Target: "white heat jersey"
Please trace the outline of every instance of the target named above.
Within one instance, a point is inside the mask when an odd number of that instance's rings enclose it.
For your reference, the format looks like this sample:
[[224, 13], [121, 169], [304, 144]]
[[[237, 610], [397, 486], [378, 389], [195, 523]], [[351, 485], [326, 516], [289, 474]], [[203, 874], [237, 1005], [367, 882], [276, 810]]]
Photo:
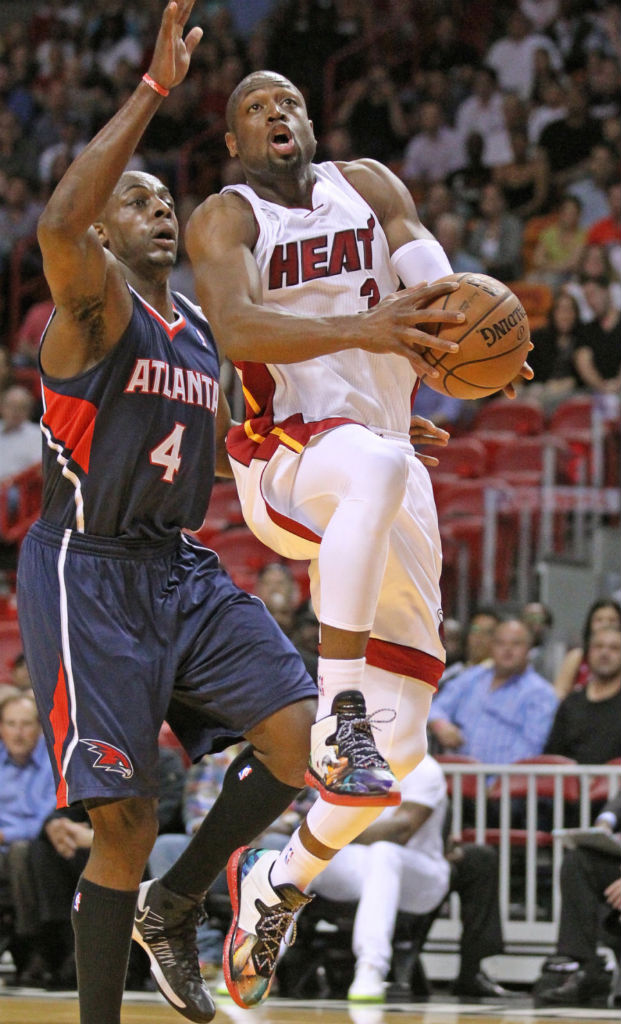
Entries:
[[[260, 231], [253, 253], [261, 273], [264, 305], [285, 313], [314, 317], [356, 314], [367, 309], [398, 288], [399, 280], [391, 264], [387, 240], [374, 211], [332, 162], [314, 165], [313, 209], [287, 208], [262, 199], [247, 185], [233, 185], [222, 190], [238, 192], [251, 204]], [[408, 434], [411, 412], [411, 404], [416, 375], [407, 359], [393, 354], [374, 354], [358, 348], [290, 364], [265, 364], [266, 373], [258, 373], [256, 364], [239, 364], [248, 403], [255, 414], [268, 413], [277, 425], [300, 413], [307, 424], [338, 417], [347, 418], [371, 427]]]

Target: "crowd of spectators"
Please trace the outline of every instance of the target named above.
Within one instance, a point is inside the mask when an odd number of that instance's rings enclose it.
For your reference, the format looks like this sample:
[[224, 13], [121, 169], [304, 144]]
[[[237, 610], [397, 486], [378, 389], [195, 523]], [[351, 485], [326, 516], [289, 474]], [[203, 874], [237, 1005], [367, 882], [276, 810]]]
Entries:
[[[204, 195], [238, 179], [238, 167], [226, 157], [221, 135], [226, 98], [243, 74], [263, 66], [279, 70], [303, 89], [314, 121], [321, 159], [376, 158], [390, 165], [412, 191], [424, 222], [441, 241], [455, 270], [481, 271], [510, 282], [529, 279], [549, 285], [549, 311], [533, 332], [535, 380], [524, 391], [548, 409], [577, 389], [617, 397], [621, 381], [621, 14], [618, 4], [600, 0], [528, 0], [494, 3], [414, 3], [409, 0], [292, 0], [262, 5], [264, 17], [246, 24], [235, 20], [236, 4], [196, 3], [193, 19], [207, 29], [183, 88], [175, 90], [145, 134], [132, 163], [164, 178], [175, 195], [182, 222]], [[161, 0], [93, 0], [89, 5], [50, 0], [25, 6], [22, 19], [0, 26], [0, 474], [9, 476], [37, 460], [40, 440], [32, 394], [15, 375], [36, 365], [38, 339], [52, 309], [42, 295], [22, 301], [18, 331], [10, 319], [11, 257], [19, 240], [32, 238], [42, 206], [72, 159], [126, 97], [150, 61], [148, 46], [161, 12]], [[447, 668], [430, 717], [431, 750], [505, 763], [547, 751], [587, 763], [621, 757], [618, 708], [621, 697], [621, 608], [606, 599], [587, 612], [583, 642], [561, 659], [558, 639], [550, 642], [550, 610], [533, 602], [515, 619], [501, 621], [495, 609], [478, 609], [467, 623], [446, 622]], [[73, 982], [69, 914], [72, 889], [89, 847], [90, 829], [85, 814], [53, 811], [54, 795], [32, 701], [16, 662], [15, 685], [0, 692], [0, 948], [10, 942], [18, 979], [50, 985]], [[196, 766], [187, 778], [179, 765], [162, 767], [174, 799], [151, 868], [186, 843], [219, 769], [213, 763]], [[284, 565], [262, 571], [255, 590], [299, 648], [311, 672], [316, 668], [317, 621]], [[428, 414], [459, 420], [461, 403], [449, 407], [427, 389]], [[455, 869], [442, 861], [436, 903], [457, 885]], [[176, 286], [192, 295], [192, 275], [182, 252], [175, 272]], [[201, 948], [206, 969], [222, 936], [205, 929]], [[21, 261], [23, 276], [36, 279], [41, 269], [35, 246]], [[461, 965], [465, 975], [479, 974], [478, 965]]]

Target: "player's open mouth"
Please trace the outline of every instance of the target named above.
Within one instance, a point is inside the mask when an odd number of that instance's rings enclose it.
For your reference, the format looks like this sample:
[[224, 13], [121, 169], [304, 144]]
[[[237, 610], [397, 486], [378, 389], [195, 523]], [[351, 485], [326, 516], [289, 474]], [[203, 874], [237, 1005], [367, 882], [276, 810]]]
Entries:
[[276, 151], [282, 155], [291, 155], [295, 150], [295, 141], [288, 129], [280, 128], [273, 133], [270, 139], [270, 144]]
[[164, 248], [174, 248], [176, 245], [176, 237], [174, 231], [171, 229], [163, 229], [153, 234], [153, 240], [159, 245]]

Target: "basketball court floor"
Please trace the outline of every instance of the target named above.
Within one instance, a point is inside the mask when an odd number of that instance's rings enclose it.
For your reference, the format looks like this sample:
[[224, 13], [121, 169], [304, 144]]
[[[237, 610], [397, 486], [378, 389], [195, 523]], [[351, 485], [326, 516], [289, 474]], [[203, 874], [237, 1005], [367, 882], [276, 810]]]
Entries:
[[[526, 998], [518, 996], [502, 1004], [474, 1005], [440, 1000], [435, 997], [431, 1002], [410, 1004], [392, 1003], [382, 1006], [349, 1006], [344, 1001], [309, 1001], [272, 998], [263, 1005], [250, 1011], [241, 1010], [227, 997], [217, 998], [218, 1010], [213, 1024], [544, 1024], [549, 1021], [558, 1024], [597, 1024], [601, 1021], [619, 1021], [619, 1009], [609, 1010], [533, 1010]], [[30, 996], [24, 992], [0, 990], [0, 1021], [4, 1024], [79, 1024], [77, 998], [61, 994]], [[171, 1009], [158, 995], [140, 993], [126, 995], [122, 1015], [123, 1024], [180, 1024], [185, 1019]]]

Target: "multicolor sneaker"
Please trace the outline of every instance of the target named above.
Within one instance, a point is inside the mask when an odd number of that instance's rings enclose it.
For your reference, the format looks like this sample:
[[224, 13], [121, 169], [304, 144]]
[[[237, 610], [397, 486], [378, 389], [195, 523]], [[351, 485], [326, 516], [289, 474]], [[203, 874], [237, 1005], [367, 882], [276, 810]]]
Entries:
[[193, 899], [171, 892], [156, 879], [140, 884], [132, 937], [145, 951], [149, 957], [151, 973], [159, 990], [172, 1007], [195, 1024], [208, 1024], [216, 1014], [215, 1004], [201, 976], [196, 943], [196, 925], [200, 908]]
[[268, 995], [283, 940], [290, 946], [295, 940], [295, 914], [312, 899], [289, 883], [272, 886], [270, 879], [271, 869], [279, 855], [278, 851], [241, 847], [231, 857], [228, 862], [227, 876], [233, 914], [232, 923], [224, 943], [223, 956], [224, 977], [230, 995], [241, 1008], [249, 1008], [259, 1003]]
[[[328, 803], [354, 806], [393, 806], [401, 803], [401, 795], [398, 782], [386, 761], [377, 750], [372, 730], [379, 723], [374, 715], [368, 717], [364, 696], [359, 690], [348, 690], [337, 693], [332, 704], [332, 714], [315, 722], [311, 730], [311, 755], [305, 778], [307, 785], [316, 788]], [[390, 712], [391, 718], [382, 721], [392, 721], [395, 712]]]

